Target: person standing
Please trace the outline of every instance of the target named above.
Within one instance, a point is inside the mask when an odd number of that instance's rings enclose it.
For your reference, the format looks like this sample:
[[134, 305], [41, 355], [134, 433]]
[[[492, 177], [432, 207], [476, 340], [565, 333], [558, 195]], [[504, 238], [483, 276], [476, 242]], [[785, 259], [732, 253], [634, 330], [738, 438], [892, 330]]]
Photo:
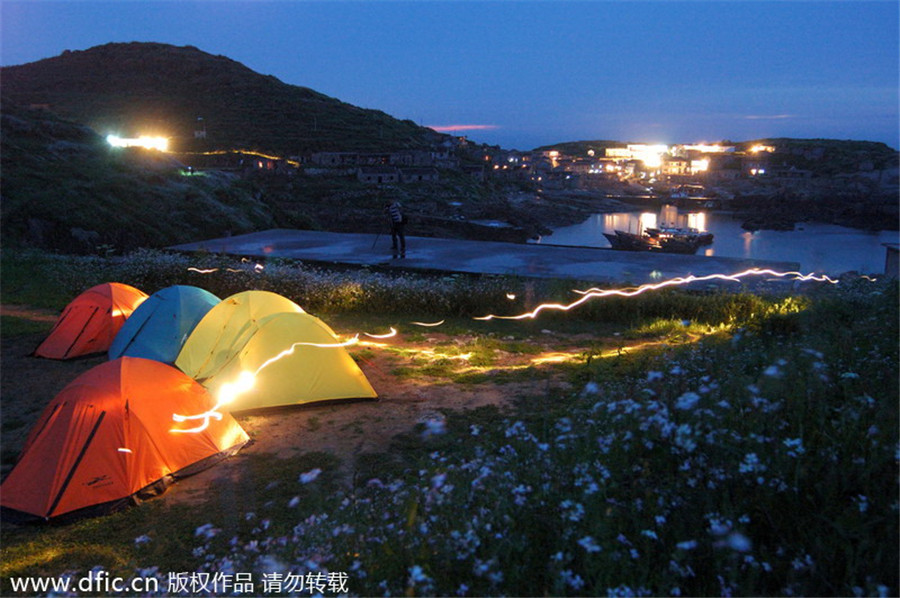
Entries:
[[392, 250], [394, 258], [400, 257], [405, 258], [406, 247], [405, 236], [405, 227], [406, 219], [403, 213], [401, 204], [397, 201], [386, 203], [385, 210], [389, 217], [391, 226]]

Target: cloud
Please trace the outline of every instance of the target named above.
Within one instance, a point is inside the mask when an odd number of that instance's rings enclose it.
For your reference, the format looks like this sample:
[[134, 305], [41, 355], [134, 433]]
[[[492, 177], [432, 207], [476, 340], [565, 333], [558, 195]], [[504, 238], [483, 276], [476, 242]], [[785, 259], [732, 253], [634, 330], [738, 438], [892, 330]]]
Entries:
[[748, 115], [744, 116], [744, 119], [751, 120], [779, 120], [786, 119], [797, 118], [797, 115], [787, 114], [780, 114], [776, 115]]
[[454, 124], [452, 125], [441, 125], [437, 126], [433, 125], [428, 127], [439, 132], [453, 132], [475, 130], [492, 130], [501, 128], [497, 125], [467, 124]]

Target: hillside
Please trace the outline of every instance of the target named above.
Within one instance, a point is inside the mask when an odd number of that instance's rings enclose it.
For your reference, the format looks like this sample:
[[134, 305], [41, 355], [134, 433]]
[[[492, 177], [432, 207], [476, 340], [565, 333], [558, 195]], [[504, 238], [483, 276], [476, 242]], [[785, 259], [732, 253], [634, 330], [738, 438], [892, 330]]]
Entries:
[[269, 208], [256, 198], [251, 188], [238, 184], [227, 176], [183, 176], [181, 168], [163, 154], [139, 149], [119, 150], [112, 148], [95, 132], [85, 126], [62, 120], [45, 111], [22, 109], [4, 102], [2, 118], [2, 197], [1, 208], [3, 247], [28, 246], [67, 252], [94, 253], [114, 248], [121, 249], [155, 246], [270, 227], [275, 224]]
[[[400, 121], [380, 111], [359, 108], [304, 87], [284, 83], [274, 77], [260, 74], [227, 57], [211, 55], [191, 46], [178, 47], [160, 43], [110, 43], [81, 51], [67, 51], [57, 57], [0, 69], [3, 100], [24, 106], [40, 105], [63, 117], [89, 126], [102, 135], [114, 133], [124, 136], [151, 134], [171, 137], [172, 150], [247, 149], [289, 155], [322, 150], [364, 151], [421, 147], [442, 136], [410, 121]], [[195, 130], [206, 128], [206, 139], [195, 139]]]

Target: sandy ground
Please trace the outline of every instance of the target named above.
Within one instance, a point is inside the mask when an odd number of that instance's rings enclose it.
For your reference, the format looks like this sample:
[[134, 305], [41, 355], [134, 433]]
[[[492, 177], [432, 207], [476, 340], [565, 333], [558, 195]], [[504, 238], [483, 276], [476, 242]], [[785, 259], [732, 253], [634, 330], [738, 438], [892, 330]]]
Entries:
[[[453, 384], [446, 380], [417, 374], [413, 377], [397, 375], [396, 370], [405, 366], [419, 366], [430, 359], [436, 345], [462, 343], [472, 338], [451, 338], [436, 332], [413, 344], [400, 337], [383, 342], [385, 347], [370, 346], [351, 349], [351, 353], [359, 351], [360, 366], [379, 395], [379, 400], [325, 403], [236, 415], [237, 419], [254, 440], [241, 454], [174, 485], [161, 499], [167, 501], [189, 501], [202, 498], [210, 485], [240, 478], [245, 454], [263, 454], [283, 458], [314, 451], [329, 452], [341, 459], [343, 472], [349, 478], [359, 455], [387, 452], [395, 435], [411, 431], [420, 422], [439, 415], [442, 410], [465, 410], [487, 405], [503, 406], [511, 399], [532, 389], [528, 382], [484, 382], [477, 384]], [[47, 403], [66, 385], [83, 372], [105, 361], [105, 355], [62, 361], [35, 358], [28, 355], [43, 338], [43, 333], [4, 340], [0, 365], [0, 415], [3, 423], [2, 447], [4, 458], [3, 475], [7, 472], [32, 426]], [[575, 337], [565, 339], [558, 336], [548, 340], [543, 353], [525, 354], [500, 353], [487, 372], [575, 358], [584, 351], [588, 340]], [[14, 306], [3, 306], [2, 314], [42, 321], [53, 321], [56, 315]], [[549, 386], [568, 386], [559, 376], [540, 382], [541, 390]], [[450, 361], [455, 371], [474, 369], [464, 359]], [[561, 340], [570, 345], [563, 354], [553, 352]], [[390, 348], [403, 347], [400, 353]]]

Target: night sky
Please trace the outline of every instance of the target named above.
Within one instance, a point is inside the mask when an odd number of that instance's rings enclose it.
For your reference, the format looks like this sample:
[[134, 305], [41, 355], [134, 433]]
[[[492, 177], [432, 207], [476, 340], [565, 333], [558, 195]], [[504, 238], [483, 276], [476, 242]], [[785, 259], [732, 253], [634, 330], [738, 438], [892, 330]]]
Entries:
[[765, 137], [830, 138], [881, 141], [898, 148], [900, 9], [896, 0], [823, 2], [817, 1], [633, 1], [613, 2], [462, 1], [346, 2], [340, 0], [256, 2], [224, 1], [178, 2], [2, 1], [1, 64], [7, 67], [111, 42], [149, 41], [192, 46], [213, 54], [221, 54], [290, 84], [305, 86], [350, 103], [464, 135], [475, 141], [522, 149], [571, 140], [598, 139], [660, 143], [736, 141]]

